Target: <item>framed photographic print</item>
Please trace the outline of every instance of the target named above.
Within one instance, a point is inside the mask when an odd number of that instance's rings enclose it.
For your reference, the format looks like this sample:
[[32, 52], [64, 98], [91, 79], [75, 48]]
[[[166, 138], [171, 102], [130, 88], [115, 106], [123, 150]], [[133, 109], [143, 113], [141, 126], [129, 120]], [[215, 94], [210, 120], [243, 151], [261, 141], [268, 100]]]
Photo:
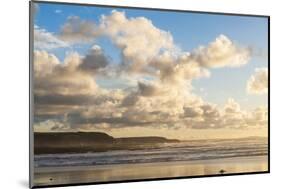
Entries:
[[45, 187], [170, 179], [249, 174], [269, 173], [269, 20], [269, 16], [145, 8], [38, 1], [30, 1], [30, 187]]

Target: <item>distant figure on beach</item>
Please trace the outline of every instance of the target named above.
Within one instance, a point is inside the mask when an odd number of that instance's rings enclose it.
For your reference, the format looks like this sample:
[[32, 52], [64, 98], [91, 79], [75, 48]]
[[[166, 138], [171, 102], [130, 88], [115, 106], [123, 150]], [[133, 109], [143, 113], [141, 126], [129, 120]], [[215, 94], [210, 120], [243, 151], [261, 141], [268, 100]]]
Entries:
[[220, 174], [224, 174], [226, 171], [223, 169], [222, 168], [219, 172]]

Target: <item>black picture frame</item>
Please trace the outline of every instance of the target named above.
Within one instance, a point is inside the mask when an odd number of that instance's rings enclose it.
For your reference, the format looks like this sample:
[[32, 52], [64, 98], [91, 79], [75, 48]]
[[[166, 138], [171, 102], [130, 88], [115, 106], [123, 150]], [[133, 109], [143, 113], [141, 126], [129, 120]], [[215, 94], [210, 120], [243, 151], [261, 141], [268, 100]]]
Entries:
[[[103, 184], [122, 183], [136, 182], [151, 181], [157, 181], [177, 179], [203, 178], [219, 177], [232, 176], [247, 175], [260, 174], [266, 174], [270, 173], [270, 16], [268, 15], [251, 14], [233, 13], [220, 12], [200, 11], [189, 10], [169, 9], [158, 8], [138, 7], [129, 6], [111, 5], [106, 5], [87, 3], [76, 3], [64, 2], [32, 0], [33, 1], [29, 1], [29, 188], [39, 188], [62, 187], [72, 186], [91, 185]], [[33, 178], [33, 163], [34, 159], [33, 146], [33, 108], [34, 104], [33, 103], [33, 51], [34, 49], [33, 44], [34, 40], [33, 29], [33, 16], [32, 4], [35, 3], [54, 4], [65, 5], [86, 6], [97, 7], [118, 8], [146, 10], [162, 11], [169, 12], [173, 12], [194, 13], [203, 14], [231, 16], [236, 16], [259, 17], [266, 18], [268, 23], [268, 54], [267, 58], [268, 64], [268, 100], [267, 98], [268, 106], [268, 170], [266, 171], [251, 172], [235, 173], [231, 173], [208, 175], [188, 176], [159, 178], [139, 179], [127, 180], [115, 181], [95, 182], [63, 184], [51, 185], [37, 186], [32, 184]]]

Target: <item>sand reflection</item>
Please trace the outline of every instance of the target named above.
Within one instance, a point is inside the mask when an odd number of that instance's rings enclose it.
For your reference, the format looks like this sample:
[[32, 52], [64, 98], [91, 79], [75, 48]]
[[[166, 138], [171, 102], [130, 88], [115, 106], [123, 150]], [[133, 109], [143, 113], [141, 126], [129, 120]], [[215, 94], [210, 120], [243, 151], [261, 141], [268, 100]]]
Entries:
[[35, 170], [35, 185], [46, 185], [72, 183], [103, 182], [125, 180], [144, 179], [189, 176], [208, 175], [221, 174], [219, 170], [224, 170], [226, 174], [233, 173], [252, 172], [267, 171], [268, 167], [267, 162], [267, 156], [257, 156], [259, 157], [232, 158], [201, 161], [181, 162], [152, 163], [140, 164], [129, 164], [115, 165], [99, 166], [77, 167], [51, 168], [43, 168]]

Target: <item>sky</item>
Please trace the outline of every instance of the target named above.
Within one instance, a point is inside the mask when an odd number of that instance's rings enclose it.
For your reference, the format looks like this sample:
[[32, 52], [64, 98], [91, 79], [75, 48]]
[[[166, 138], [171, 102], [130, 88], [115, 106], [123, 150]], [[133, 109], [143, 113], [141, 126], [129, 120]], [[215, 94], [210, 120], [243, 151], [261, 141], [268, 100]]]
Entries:
[[153, 135], [184, 139], [225, 138], [235, 138], [251, 136], [267, 136], [267, 119], [268, 64], [267, 60], [268, 44], [268, 33], [267, 17], [254, 17], [150, 10], [87, 6], [39, 3], [34, 3], [34, 97], [35, 111], [34, 130], [40, 132], [91, 131], [102, 131], [117, 137], [128, 136], [147, 136]]

